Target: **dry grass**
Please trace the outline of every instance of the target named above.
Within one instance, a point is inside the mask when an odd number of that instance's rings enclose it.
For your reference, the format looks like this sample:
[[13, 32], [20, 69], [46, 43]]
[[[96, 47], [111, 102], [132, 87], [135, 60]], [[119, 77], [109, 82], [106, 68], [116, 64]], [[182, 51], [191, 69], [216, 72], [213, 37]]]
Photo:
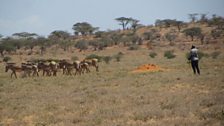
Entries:
[[[167, 59], [163, 57], [163, 52], [168, 48], [157, 48], [153, 51], [159, 54], [154, 59], [148, 56], [150, 50], [140, 49], [136, 51], [130, 51], [119, 48], [114, 48], [95, 53], [98, 55], [113, 55], [123, 51], [124, 55], [120, 62], [112, 61], [110, 64], [100, 63], [100, 72], [98, 73], [91, 69], [91, 73], [80, 76], [70, 76], [60, 75], [56, 77], [36, 77], [28, 78], [10, 79], [9, 74], [4, 72], [4, 65], [0, 64], [0, 126], [16, 126], [20, 125], [35, 126], [74, 126], [143, 126], [154, 125], [165, 126], [182, 125], [189, 126], [193, 125], [200, 126], [220, 126], [224, 124], [224, 77], [224, 65], [223, 67], [224, 56], [223, 47], [220, 48], [221, 53], [216, 59], [208, 58], [203, 58], [200, 62], [202, 74], [194, 76], [191, 68], [184, 58], [187, 51], [182, 51], [178, 49], [174, 49], [176, 56], [174, 59]], [[134, 74], [130, 73], [134, 69], [143, 64], [149, 63], [158, 65], [168, 70], [164, 71]], [[75, 55], [81, 58], [94, 52], [82, 52]], [[60, 59], [64, 54], [55, 56]], [[203, 51], [213, 52], [213, 49]], [[44, 57], [52, 57], [49, 54]], [[67, 56], [74, 56], [72, 53]], [[16, 55], [12, 57], [16, 60]]]

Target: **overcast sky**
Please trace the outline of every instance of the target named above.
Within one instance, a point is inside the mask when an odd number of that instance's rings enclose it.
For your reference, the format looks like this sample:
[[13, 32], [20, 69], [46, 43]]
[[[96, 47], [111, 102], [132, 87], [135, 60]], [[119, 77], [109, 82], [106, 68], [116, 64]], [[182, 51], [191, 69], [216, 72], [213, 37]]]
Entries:
[[113, 19], [120, 17], [131, 17], [140, 20], [140, 24], [147, 25], [154, 24], [156, 19], [175, 19], [185, 21], [189, 21], [188, 14], [191, 13], [208, 13], [211, 18], [211, 14], [216, 14], [224, 17], [224, 0], [0, 0], [0, 33], [4, 36], [10, 36], [14, 33], [21, 32], [30, 32], [45, 36], [49, 35], [52, 31], [57, 30], [62, 30], [67, 31], [73, 34], [72, 25], [78, 22], [86, 22], [90, 23], [93, 27], [100, 27], [100, 30], [106, 30], [110, 29], [112, 30], [122, 28], [117, 24], [119, 23]]

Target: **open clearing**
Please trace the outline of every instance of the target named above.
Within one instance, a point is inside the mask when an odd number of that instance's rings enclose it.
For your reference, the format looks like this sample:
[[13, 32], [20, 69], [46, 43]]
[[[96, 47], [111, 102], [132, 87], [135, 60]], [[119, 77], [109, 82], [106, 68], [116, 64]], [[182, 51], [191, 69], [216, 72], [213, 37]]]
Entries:
[[[70, 76], [62, 75], [61, 71], [57, 77], [37, 77], [10, 79], [10, 73], [4, 73], [4, 63], [0, 63], [0, 126], [75, 126], [153, 126], [220, 126], [224, 124], [224, 53], [222, 52], [216, 60], [209, 57], [203, 57], [200, 63], [201, 75], [193, 75], [190, 64], [188, 65], [184, 55], [189, 51], [175, 49], [176, 58], [172, 59], [167, 59], [163, 57], [163, 49], [155, 49], [158, 55], [154, 58], [149, 58], [149, 50], [142, 48], [136, 51], [128, 51], [122, 48], [114, 48], [96, 52], [99, 55], [113, 55], [122, 51], [124, 55], [120, 62], [112, 61], [108, 64], [100, 62], [100, 68], [98, 73], [92, 68], [90, 73], [79, 76]], [[144, 64], [154, 64], [167, 70], [162, 71], [133, 73], [131, 71]], [[74, 54], [79, 57], [92, 53], [92, 52]], [[65, 54], [61, 54], [56, 57], [60, 58]], [[67, 54], [69, 57], [73, 54]], [[16, 59], [17, 55], [12, 58]], [[222, 46], [219, 50], [223, 50]], [[49, 53], [48, 57], [52, 57]]]

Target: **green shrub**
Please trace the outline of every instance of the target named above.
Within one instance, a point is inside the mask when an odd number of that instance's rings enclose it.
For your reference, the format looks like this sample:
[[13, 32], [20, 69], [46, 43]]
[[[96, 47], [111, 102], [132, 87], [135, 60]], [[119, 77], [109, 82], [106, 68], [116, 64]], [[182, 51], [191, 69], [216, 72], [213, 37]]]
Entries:
[[223, 32], [222, 30], [217, 29], [213, 29], [211, 32], [211, 36], [215, 39], [221, 37], [221, 36]]
[[114, 59], [115, 58], [117, 62], [121, 62], [120, 61], [124, 54], [121, 52], [117, 53], [119, 54], [114, 55]]
[[165, 37], [169, 42], [173, 42], [176, 38], [177, 36], [175, 34], [171, 33], [167, 33], [166, 32]]
[[106, 48], [107, 47], [109, 47], [113, 45], [113, 41], [109, 38], [103, 38], [99, 40], [96, 42], [96, 43], [100, 51], [101, 50], [102, 50]]
[[130, 46], [129, 46], [128, 50], [138, 50], [139, 48], [139, 46], [137, 45], [132, 45]]
[[84, 59], [91, 59], [95, 58], [98, 59], [99, 62], [101, 62], [102, 58], [102, 56], [99, 56], [95, 54], [91, 54], [89, 55]]
[[107, 56], [103, 57], [104, 62], [107, 64], [109, 64], [112, 59], [112, 57], [110, 56]]
[[193, 41], [195, 37], [199, 37], [201, 35], [202, 31], [200, 27], [191, 27], [193, 28], [188, 28], [182, 31], [185, 35], [186, 36], [190, 36], [191, 37], [191, 41]]
[[173, 51], [169, 50], [170, 51], [165, 51], [164, 53], [164, 57], [168, 58], [166, 59], [171, 59], [176, 57], [176, 55], [174, 55]]
[[120, 62], [122, 55], [118, 55], [118, 54], [113, 57], [115, 58], [117, 62]]
[[118, 52], [118, 55], [124, 55], [124, 53], [122, 52]]
[[4, 60], [2, 61], [7, 62], [11, 60], [11, 57], [7, 56], [2, 59]]
[[211, 57], [214, 59], [218, 59], [216, 58], [222, 53], [220, 51], [216, 51], [211, 53]]
[[78, 41], [75, 45], [75, 47], [81, 50], [85, 50], [89, 48], [88, 47], [89, 43], [88, 42], [84, 40], [82, 40]]
[[103, 31], [99, 31], [95, 33], [95, 37], [97, 38], [101, 38], [103, 36], [104, 32]]
[[154, 52], [150, 52], [149, 55], [151, 58], [155, 58], [157, 55], [158, 54]]

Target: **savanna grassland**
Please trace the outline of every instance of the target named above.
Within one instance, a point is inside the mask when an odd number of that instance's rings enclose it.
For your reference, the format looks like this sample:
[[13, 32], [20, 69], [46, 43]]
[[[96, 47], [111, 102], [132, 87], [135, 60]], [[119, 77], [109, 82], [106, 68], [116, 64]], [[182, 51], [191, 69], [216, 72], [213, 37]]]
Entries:
[[[207, 55], [202, 58], [199, 63], [201, 70], [201, 75], [194, 75], [186, 59], [186, 54], [191, 47], [191, 43], [185, 45], [185, 48], [179, 48], [178, 45], [174, 46], [167, 45], [154, 47], [150, 50], [144, 47], [137, 50], [128, 50], [123, 47], [114, 47], [99, 51], [95, 51], [94, 53], [102, 56], [109, 55], [111, 56], [120, 52], [124, 53], [119, 63], [114, 59], [107, 64], [103, 62], [99, 62], [99, 73], [92, 68], [90, 73], [82, 75], [71, 76], [63, 75], [61, 71], [57, 77], [41, 77], [10, 78], [10, 73], [5, 73], [4, 63], [0, 63], [0, 125], [3, 126], [220, 126], [224, 125], [224, 51], [223, 43], [216, 45], [202, 45], [198, 44], [197, 47]], [[38, 58], [48, 58], [52, 57], [61, 59], [65, 57], [69, 58], [73, 55], [82, 58], [94, 52], [88, 51], [81, 52], [75, 51], [72, 53], [62, 51], [56, 55], [50, 52], [43, 56], [36, 55], [22, 56], [28, 59], [33, 57]], [[165, 69], [165, 71], [138, 73], [131, 73], [131, 71], [141, 65], [149, 63], [155, 64]], [[164, 57], [164, 51], [172, 49], [176, 57], [172, 59], [168, 59]], [[210, 55], [215, 51], [222, 52], [215, 58]], [[19, 62], [18, 55], [11, 55], [12, 59]], [[152, 51], [158, 54], [152, 59], [149, 55]]]

